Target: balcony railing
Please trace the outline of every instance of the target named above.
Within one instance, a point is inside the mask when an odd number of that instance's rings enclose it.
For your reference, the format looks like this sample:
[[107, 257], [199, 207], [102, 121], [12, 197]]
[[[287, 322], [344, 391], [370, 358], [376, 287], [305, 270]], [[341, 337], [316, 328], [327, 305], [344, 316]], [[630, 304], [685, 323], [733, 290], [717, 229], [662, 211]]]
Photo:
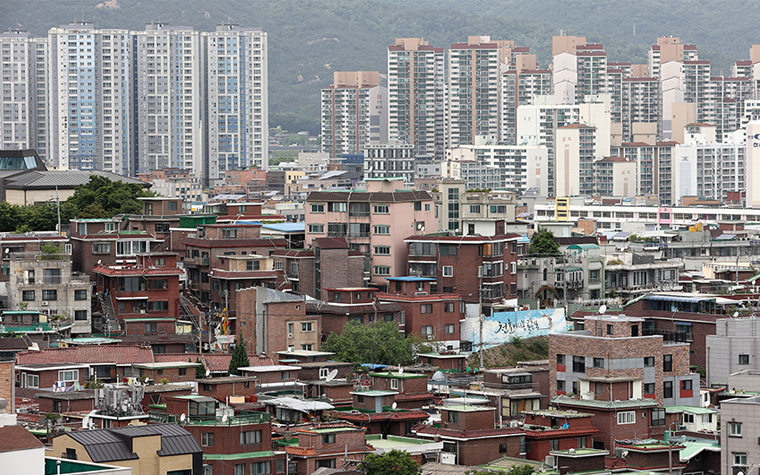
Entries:
[[151, 422], [162, 423], [175, 423], [183, 425], [197, 425], [216, 426], [225, 425], [229, 426], [236, 425], [242, 425], [261, 424], [269, 422], [271, 417], [270, 413], [247, 411], [235, 415], [235, 416], [226, 418], [214, 416], [186, 416], [184, 423], [179, 415], [169, 414], [158, 411], [149, 411], [148, 415]]

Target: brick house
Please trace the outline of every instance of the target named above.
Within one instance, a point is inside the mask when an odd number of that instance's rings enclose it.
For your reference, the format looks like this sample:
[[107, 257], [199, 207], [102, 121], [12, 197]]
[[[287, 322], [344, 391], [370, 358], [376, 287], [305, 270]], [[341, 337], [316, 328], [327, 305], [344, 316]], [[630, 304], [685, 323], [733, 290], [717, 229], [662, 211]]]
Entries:
[[76, 412], [88, 412], [96, 409], [95, 394], [93, 390], [82, 390], [80, 391], [54, 392], [51, 391], [37, 392], [37, 398], [39, 405], [39, 412], [42, 414], [52, 413], [56, 414]]
[[301, 389], [302, 384], [298, 382], [298, 372], [301, 367], [294, 365], [265, 365], [259, 366], [240, 367], [239, 370], [244, 376], [255, 379], [258, 392], [269, 392], [271, 391]]
[[41, 348], [48, 348], [50, 344], [60, 340], [70, 338], [74, 324], [74, 319], [59, 315], [49, 315], [48, 312], [42, 312], [38, 310], [6, 310], [2, 312], [2, 324], [8, 332], [12, 332], [21, 335], [31, 343], [36, 343]]
[[162, 196], [154, 197], [142, 197], [137, 199], [142, 202], [143, 208], [143, 214], [132, 214], [127, 217], [127, 229], [131, 231], [141, 231], [152, 235], [161, 242], [156, 244], [153, 250], [167, 252], [177, 252], [172, 248], [171, 229], [175, 229], [180, 227], [180, 219], [184, 212], [184, 200], [181, 198], [170, 198]]
[[[96, 276], [98, 293], [102, 294], [104, 299], [108, 299], [113, 310], [113, 316], [120, 321], [132, 318], [144, 318], [148, 316], [156, 318], [177, 318], [180, 313], [180, 276], [185, 274], [177, 265], [177, 253], [162, 253], [138, 254], [134, 264], [111, 266], [103, 264], [96, 265], [92, 271]], [[174, 328], [164, 328], [165, 331], [175, 334]], [[150, 328], [147, 324], [145, 333], [151, 333]]]
[[326, 288], [327, 300], [323, 302], [307, 302], [307, 308], [314, 313], [321, 312], [322, 320], [322, 342], [332, 333], [340, 334], [347, 323], [352, 322], [359, 324], [370, 324], [376, 321], [395, 322], [399, 324], [400, 330], [403, 330], [405, 322], [405, 315], [401, 306], [394, 302], [380, 302], [377, 296], [377, 289], [370, 287], [357, 287], [355, 288]]
[[352, 250], [348, 244], [345, 237], [317, 238], [313, 240], [309, 250], [276, 250], [272, 255], [275, 261], [275, 268], [284, 270], [286, 282], [291, 291], [308, 295], [314, 298], [324, 300], [328, 299], [326, 288], [364, 287], [369, 274], [365, 267], [365, 260], [368, 266], [368, 261], [360, 251]]
[[300, 296], [263, 287], [251, 287], [235, 291], [238, 308], [237, 317], [237, 334], [241, 336], [245, 342], [248, 354], [272, 354], [292, 350], [317, 350], [321, 342], [322, 320], [318, 314], [307, 314], [307, 305], [304, 299]]
[[171, 383], [195, 381], [197, 363], [190, 361], [166, 361], [164, 362], [158, 362], [142, 363], [132, 364], [134, 376], [143, 377], [147, 378], [156, 384], [161, 383], [165, 380]]
[[[18, 363], [15, 369], [17, 387], [35, 390], [41, 389], [50, 390], [54, 388], [61, 390], [74, 386], [77, 382], [81, 388], [90, 377], [90, 370], [89, 366], [85, 364], [67, 363], [62, 362], [60, 363], [24, 364]], [[20, 391], [20, 393], [24, 393], [28, 395], [28, 392]]]
[[592, 414], [591, 422], [599, 431], [593, 438], [593, 448], [610, 450], [616, 446], [615, 440], [626, 440], [662, 437], [667, 427], [666, 422], [665, 409], [659, 406], [655, 400], [651, 399], [605, 400], [596, 400], [578, 399], [560, 395], [551, 400], [551, 406], [563, 411], [572, 410]]
[[514, 368], [500, 368], [488, 369], [483, 372], [482, 394], [486, 396], [493, 401], [495, 406], [500, 407], [502, 419], [511, 419], [520, 417], [526, 411], [544, 409], [548, 408], [549, 380], [549, 368], [548, 361], [542, 360], [535, 364], [522, 364]]
[[679, 445], [676, 441], [672, 444], [658, 441], [654, 443], [623, 443], [617, 445], [618, 452], [626, 452], [624, 459], [626, 468], [631, 471], [645, 471], [649, 472], [656, 471], [672, 470], [673, 473], [683, 473], [683, 469], [687, 467], [687, 464], [681, 462], [679, 454], [682, 449], [686, 448], [686, 445]]
[[288, 471], [297, 475], [308, 475], [320, 468], [338, 468], [345, 457], [350, 461], [359, 462], [365, 458], [367, 454], [371, 453], [375, 450], [365, 442], [365, 430], [344, 422], [339, 423], [317, 424], [309, 426], [302, 426], [295, 429], [295, 437], [297, 437], [297, 444], [285, 445], [285, 449], [295, 466], [295, 471]]
[[393, 391], [398, 392], [390, 403], [396, 402], [398, 408], [403, 409], [419, 409], [425, 406], [430, 406], [433, 402], [433, 395], [428, 390], [427, 385], [428, 379], [427, 375], [403, 372], [387, 372], [380, 372], [370, 373], [371, 383], [372, 389], [378, 391]]
[[424, 234], [425, 227], [432, 228], [436, 224], [433, 201], [429, 193], [424, 191], [396, 191], [403, 188], [403, 179], [383, 178], [366, 180], [366, 191], [312, 191], [306, 201], [305, 218], [307, 247], [315, 239], [323, 237], [344, 237], [351, 246], [369, 258], [372, 272], [369, 278], [372, 285], [384, 290], [387, 286], [386, 277], [406, 274], [405, 270], [406, 264], [402, 250], [404, 239], [411, 235]]
[[405, 323], [404, 330], [407, 335], [420, 335], [430, 340], [440, 341], [450, 350], [458, 349], [460, 338], [460, 321], [465, 318], [465, 305], [460, 295], [456, 293], [432, 293], [430, 287], [436, 279], [412, 276], [386, 278], [390, 287], [387, 293], [378, 293], [377, 298], [380, 302], [395, 303], [401, 306], [405, 316]]
[[[267, 412], [237, 411], [215, 398], [199, 394], [194, 395], [166, 398], [166, 412], [151, 415], [154, 422], [179, 422], [181, 415], [186, 415], [182, 427], [189, 432], [203, 449], [203, 464], [207, 471], [215, 474], [234, 475], [241, 473], [261, 473], [286, 474], [286, 455], [284, 451], [273, 451], [270, 416]], [[223, 413], [227, 417], [218, 417], [217, 413]]]
[[661, 405], [699, 405], [699, 375], [690, 371], [689, 344], [664, 341], [662, 335], [640, 335], [643, 319], [620, 314], [588, 316], [584, 319], [583, 330], [549, 335], [549, 359], [551, 367], [550, 396], [573, 394], [587, 398], [607, 401], [649, 398]]
[[448, 372], [463, 372], [467, 364], [468, 355], [458, 353], [452, 350], [449, 350], [438, 353], [421, 353], [417, 355], [419, 362], [429, 365], [437, 370]]
[[360, 413], [340, 411], [333, 411], [332, 416], [337, 419], [351, 423], [359, 427], [366, 429], [366, 434], [376, 434], [400, 436], [413, 436], [412, 428], [418, 424], [427, 421], [430, 416], [427, 412], [420, 410], [409, 410], [407, 411], [397, 410], [395, 411], [373, 412], [367, 412], [363, 411]]
[[[546, 456], [555, 451], [562, 451], [570, 449], [584, 449], [593, 447], [593, 436], [599, 432], [592, 423], [593, 414], [574, 411], [544, 410], [524, 411], [524, 427], [527, 447], [526, 459], [542, 461]], [[604, 464], [602, 459], [602, 469]]]
[[[195, 237], [185, 239], [183, 243], [187, 249], [184, 262], [187, 272], [189, 289], [197, 293], [201, 302], [208, 303], [215, 309], [221, 309], [223, 305], [219, 292], [215, 293], [216, 300], [211, 300], [213, 285], [209, 274], [215, 269], [224, 270], [227, 265], [221, 262], [229, 256], [256, 256], [269, 257], [275, 250], [287, 248], [287, 239], [265, 239], [260, 236], [261, 224], [250, 224], [230, 223], [228, 224], [208, 224], [199, 226]], [[274, 288], [276, 279], [273, 278], [265, 283]], [[230, 309], [230, 314], [234, 317], [234, 309]], [[255, 285], [252, 283], [244, 284], [241, 285]]]
[[441, 236], [435, 235], [411, 236], [404, 240], [407, 245], [407, 271], [410, 275], [437, 279], [435, 287], [431, 287], [431, 292], [458, 293], [466, 305], [466, 313], [468, 317], [479, 317], [478, 310], [482, 298], [482, 311], [486, 316], [491, 315], [493, 305], [501, 303], [505, 300], [517, 300], [517, 242], [520, 236], [516, 234], [503, 234], [492, 236]]
[[459, 406], [441, 406], [441, 427], [418, 425], [413, 430], [419, 438], [443, 440], [443, 452], [455, 454], [455, 464], [460, 465], [473, 466], [486, 464], [505, 456], [512, 457], [522, 457], [525, 453], [525, 431], [520, 428], [496, 428], [496, 408], [481, 406], [463, 405]]
[[281, 363], [292, 363], [299, 364], [309, 362], [327, 362], [329, 358], [335, 355], [335, 353], [322, 351], [310, 350], [304, 350], [292, 349], [294, 350], [281, 351], [277, 352], [278, 360]]
[[[0, 246], [3, 250], [0, 254], [0, 264], [1, 268], [0, 277], [0, 296], [3, 300], [7, 299], [6, 286], [1, 284], [7, 284], [10, 279], [10, 271], [9, 273], [11, 255], [15, 253], [27, 254], [40, 253], [44, 244], [51, 243], [57, 244], [63, 248], [69, 243], [69, 239], [65, 236], [60, 235], [53, 232], [36, 232], [28, 234], [19, 234], [3, 233], [0, 237]], [[8, 252], [4, 252], [7, 248]]]
[[198, 384], [198, 394], [202, 396], [212, 397], [220, 401], [225, 401], [227, 397], [236, 396], [251, 396], [256, 394], [256, 378], [248, 376], [228, 376], [226, 377], [208, 378], [195, 380]]

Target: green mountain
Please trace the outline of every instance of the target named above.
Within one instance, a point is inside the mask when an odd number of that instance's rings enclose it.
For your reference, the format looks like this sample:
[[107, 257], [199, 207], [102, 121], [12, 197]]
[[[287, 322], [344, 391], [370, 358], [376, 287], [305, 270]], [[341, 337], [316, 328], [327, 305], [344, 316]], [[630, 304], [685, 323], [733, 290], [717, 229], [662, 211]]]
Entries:
[[529, 46], [544, 66], [550, 62], [551, 37], [563, 32], [587, 37], [589, 41], [604, 43], [611, 61], [645, 62], [647, 49], [659, 35], [680, 36], [684, 42], [698, 44], [701, 59], [713, 61], [713, 75], [729, 74], [732, 61], [748, 57], [749, 46], [760, 41], [755, 33], [760, 15], [760, 1], [686, 0], [643, 0], [632, 2], [617, 0], [553, 0], [531, 1], [505, 0], [381, 0], [374, 1], [322, 0], [204, 0], [0, 0], [0, 29], [23, 27], [36, 36], [45, 36], [49, 28], [74, 20], [94, 20], [97, 28], [124, 28], [142, 30], [146, 22], [157, 21], [192, 26], [197, 30], [210, 31], [219, 23], [232, 21], [241, 25], [262, 27], [269, 35], [270, 126], [280, 126], [291, 131], [308, 130], [312, 133], [319, 133], [319, 90], [332, 82], [332, 72], [338, 70], [378, 70], [384, 74], [386, 67], [386, 45], [393, 43], [396, 37], [423, 37], [432, 44], [444, 47], [463, 40], [469, 35], [489, 35], [494, 39], [514, 40], [518, 46]]

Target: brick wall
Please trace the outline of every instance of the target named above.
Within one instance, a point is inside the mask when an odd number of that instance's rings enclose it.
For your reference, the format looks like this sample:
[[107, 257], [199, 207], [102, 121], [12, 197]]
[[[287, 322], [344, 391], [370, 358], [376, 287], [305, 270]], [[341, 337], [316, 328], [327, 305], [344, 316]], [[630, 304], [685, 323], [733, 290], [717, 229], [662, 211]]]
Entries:
[[[520, 454], [519, 449], [520, 436], [506, 436], [497, 438], [479, 439], [458, 442], [458, 452], [457, 465], [474, 466], [485, 464], [506, 456], [518, 458]], [[500, 444], [506, 444], [506, 451], [501, 453], [500, 448]]]
[[166, 379], [170, 382], [187, 382], [195, 379], [196, 375], [194, 366], [187, 368], [175, 368], [153, 369], [140, 369], [141, 374], [156, 382], [156, 384], [160, 384], [162, 380]]
[[[493, 429], [495, 426], [495, 417], [496, 411], [491, 410], [461, 411], [449, 411], [443, 408], [441, 411], [441, 418], [442, 424], [446, 424], [446, 428], [450, 429], [461, 430]], [[458, 416], [456, 422], [449, 422], [449, 412], [455, 412]]]
[[[95, 407], [94, 394], [92, 398], [82, 399], [74, 399], [70, 400], [49, 398], [47, 397], [38, 397], [39, 407], [39, 413], [47, 413], [76, 412], [92, 411]], [[60, 411], [56, 410], [55, 405], [56, 401], [60, 403]]]
[[256, 393], [255, 386], [255, 382], [247, 378], [240, 378], [242, 381], [231, 381], [227, 383], [204, 384], [202, 379], [198, 381], [198, 395], [212, 397], [224, 402], [228, 396], [240, 396], [253, 395]]
[[5, 410], [10, 414], [15, 413], [15, 376], [14, 361], [0, 361], [0, 398], [5, 399], [8, 403]]
[[[373, 376], [372, 379], [372, 388], [376, 390], [397, 391], [401, 393], [416, 394], [427, 392], [427, 377], [413, 378], [397, 378]], [[391, 379], [398, 379], [398, 389], [391, 388]]]

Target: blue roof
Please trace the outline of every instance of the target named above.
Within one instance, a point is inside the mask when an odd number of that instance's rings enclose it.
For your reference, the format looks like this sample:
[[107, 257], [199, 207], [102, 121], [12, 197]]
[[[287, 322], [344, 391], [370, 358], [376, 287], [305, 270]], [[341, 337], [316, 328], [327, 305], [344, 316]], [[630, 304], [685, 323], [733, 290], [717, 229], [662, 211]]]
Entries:
[[305, 225], [304, 221], [299, 223], [279, 223], [263, 224], [261, 228], [270, 229], [282, 232], [305, 232]]
[[530, 240], [527, 236], [523, 235], [521, 235], [517, 242], [523, 243], [530, 242]]
[[390, 281], [413, 282], [427, 282], [433, 281], [437, 280], [433, 278], [428, 278], [413, 276], [402, 276], [400, 277], [387, 277], [386, 280]]
[[645, 297], [648, 300], [671, 301], [693, 303], [699, 303], [703, 301], [713, 301], [716, 299], [713, 297], [685, 297], [669, 295], [649, 295]]
[[374, 364], [364, 363], [366, 364], [361, 364], [360, 366], [371, 370], [382, 369], [386, 367], [387, 365], [378, 364]]

